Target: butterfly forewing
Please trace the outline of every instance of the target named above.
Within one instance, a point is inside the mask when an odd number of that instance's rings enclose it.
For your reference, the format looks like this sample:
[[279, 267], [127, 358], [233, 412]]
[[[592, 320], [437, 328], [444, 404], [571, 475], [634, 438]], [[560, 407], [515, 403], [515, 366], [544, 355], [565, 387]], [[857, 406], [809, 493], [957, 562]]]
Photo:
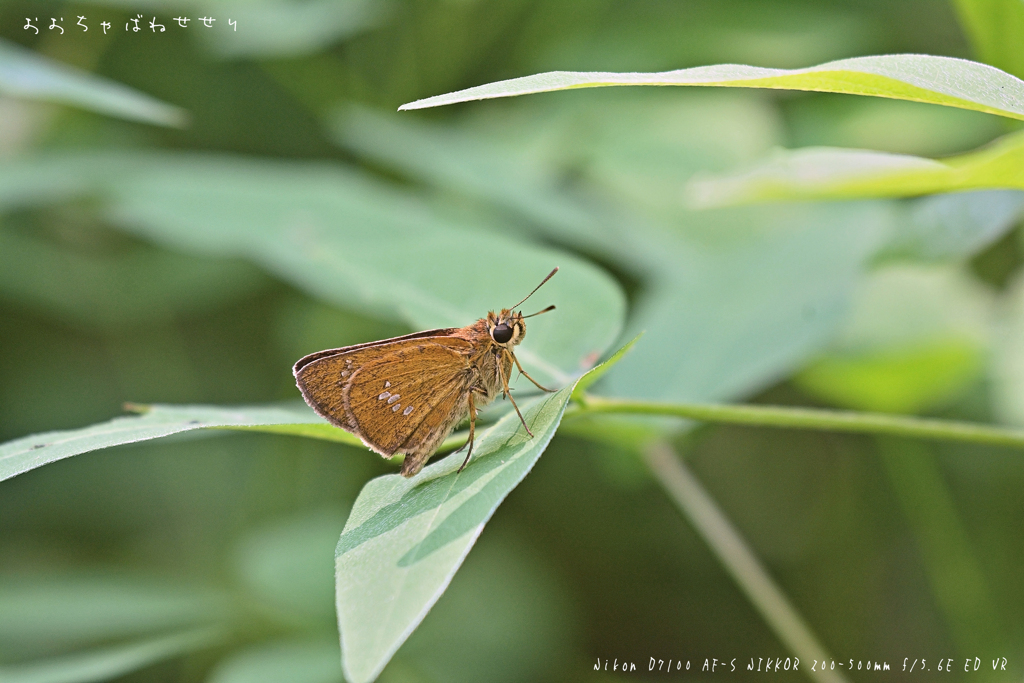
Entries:
[[404, 341], [432, 337], [445, 337], [457, 332], [459, 328], [442, 328], [413, 333], [397, 337], [354, 345], [346, 347], [325, 350], [310, 354], [305, 356], [295, 363], [293, 373], [298, 379], [302, 370], [308, 365], [315, 361], [345, 353], [349, 353], [358, 350], [373, 347], [379, 347]]
[[[472, 346], [463, 339], [451, 337], [426, 338], [419, 336], [348, 349], [342, 349], [333, 355], [319, 357], [296, 366], [297, 379], [306, 399], [324, 417], [361, 437], [364, 442], [376, 451], [387, 456], [402, 452], [427, 459], [463, 415], [475, 373], [467, 358]], [[385, 344], [387, 353], [380, 353]]]

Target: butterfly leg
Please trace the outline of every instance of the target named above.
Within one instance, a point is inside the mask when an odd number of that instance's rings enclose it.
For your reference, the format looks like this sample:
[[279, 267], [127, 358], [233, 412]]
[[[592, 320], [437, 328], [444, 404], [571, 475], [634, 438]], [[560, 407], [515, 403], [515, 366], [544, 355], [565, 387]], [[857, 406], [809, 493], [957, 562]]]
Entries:
[[502, 383], [502, 394], [503, 400], [509, 398], [509, 390], [508, 385], [503, 376], [501, 370], [503, 359], [503, 354], [507, 352], [499, 349], [495, 352], [494, 356], [497, 374]]
[[467, 455], [463, 463], [456, 472], [460, 472], [465, 468], [469, 461], [472, 453], [474, 441], [476, 414], [476, 410], [473, 398], [473, 393], [471, 390], [468, 394], [469, 417], [470, 423], [468, 441], [467, 440], [468, 448]]
[[507, 379], [503, 370], [501, 362], [497, 366], [499, 376], [502, 382], [504, 392], [511, 402], [528, 435], [533, 439], [534, 436], [527, 425], [516, 403], [509, 390]]
[[555, 391], [544, 387], [537, 382], [527, 373], [523, 369], [521, 365], [515, 355], [510, 351], [513, 360], [516, 366], [522, 375], [527, 377], [527, 379], [533, 383], [537, 388], [545, 392], [552, 393]]

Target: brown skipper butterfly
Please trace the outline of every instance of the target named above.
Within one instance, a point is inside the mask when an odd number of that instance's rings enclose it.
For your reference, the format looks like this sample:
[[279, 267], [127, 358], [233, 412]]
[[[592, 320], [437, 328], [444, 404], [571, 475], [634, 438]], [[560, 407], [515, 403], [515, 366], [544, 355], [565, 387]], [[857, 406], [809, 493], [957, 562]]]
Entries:
[[[525, 336], [525, 316], [515, 310], [558, 271], [556, 267], [527, 297], [509, 309], [494, 312], [466, 327], [429, 330], [384, 340], [317, 352], [303, 357], [294, 365], [293, 374], [305, 400], [321, 417], [359, 437], [369, 448], [387, 458], [401, 452], [406, 455], [400, 474], [407, 477], [415, 476], [456, 426], [469, 416], [468, 453], [459, 471], [466, 466], [472, 454], [477, 410], [493, 401], [500, 392], [510, 400], [528, 434], [533, 437], [509, 389], [508, 382], [513, 365], [539, 389], [550, 392], [525, 373], [513, 351]], [[555, 309], [553, 305], [532, 316]]]

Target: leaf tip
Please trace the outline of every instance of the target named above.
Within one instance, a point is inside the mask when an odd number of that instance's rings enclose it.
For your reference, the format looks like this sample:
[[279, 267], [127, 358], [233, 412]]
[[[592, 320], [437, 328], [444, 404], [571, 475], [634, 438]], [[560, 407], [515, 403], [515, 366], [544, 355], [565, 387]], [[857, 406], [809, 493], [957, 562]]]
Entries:
[[583, 375], [578, 379], [576, 385], [573, 389], [571, 398], [576, 401], [585, 401], [585, 391], [605, 373], [609, 369], [621, 359], [639, 340], [643, 335], [645, 331], [641, 331], [631, 340], [620, 348], [606, 360], [593, 368]]

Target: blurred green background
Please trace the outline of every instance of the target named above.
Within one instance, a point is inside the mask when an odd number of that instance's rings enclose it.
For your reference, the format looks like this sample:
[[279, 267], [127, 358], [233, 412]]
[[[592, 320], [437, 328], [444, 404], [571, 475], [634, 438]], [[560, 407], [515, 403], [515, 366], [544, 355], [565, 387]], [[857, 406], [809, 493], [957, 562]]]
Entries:
[[[492, 308], [523, 295], [537, 263], [577, 262], [621, 290], [627, 303], [623, 340], [644, 328], [647, 336], [599, 387], [606, 395], [693, 401], [730, 400], [843, 407], [1024, 424], [1024, 296], [1019, 193], [997, 192], [923, 199], [760, 206], [695, 213], [684, 206], [682, 186], [694, 173], [734, 169], [782, 148], [825, 145], [940, 156], [969, 150], [1013, 129], [995, 116], [904, 102], [826, 94], [681, 88], [579, 90], [397, 115], [402, 103], [468, 86], [553, 69], [647, 71], [726, 62], [793, 68], [856, 55], [915, 52], [977, 59], [949, 2], [859, 0], [754, 2], [388, 0], [224, 2], [120, 1], [107, 3], [7, 2], [0, 9], [0, 39], [183, 108], [189, 124], [165, 127], [27, 99], [0, 98], [0, 441], [108, 420], [127, 402], [253, 404], [298, 398], [289, 367], [305, 353], [419, 330], [438, 318], [382, 285], [390, 268], [413, 268], [414, 291], [483, 291]], [[192, 625], [228, 624], [217, 644], [124, 674], [123, 681], [339, 681], [331, 554], [353, 500], [367, 479], [395, 468], [364, 449], [288, 437], [217, 432], [86, 454], [0, 483], [0, 662], [12, 665], [89, 652]], [[925, 680], [901, 672], [904, 659], [955, 660], [950, 680], [1019, 680], [1024, 670], [1024, 507], [1022, 454], [1007, 450], [802, 432], [702, 426], [677, 436], [678, 447], [837, 661], [889, 661], [891, 680]], [[597, 660], [682, 660], [771, 658], [789, 655], [628, 447], [629, 425], [609, 419], [563, 429], [532, 473], [498, 510], [445, 595], [380, 677], [387, 681], [602, 681], [621, 675], [592, 669]], [[343, 277], [320, 278], [315, 246], [300, 248], [305, 210], [334, 218]], [[160, 18], [167, 32], [122, 30], [139, 13]], [[172, 17], [215, 16], [215, 28], [177, 30]], [[584, 312], [616, 336], [620, 312], [597, 308]], [[277, 208], [291, 216], [288, 232], [260, 222]], [[976, 657], [983, 670], [964, 675], [963, 659]], [[39, 17], [40, 35], [24, 30], [24, 17]], [[47, 28], [50, 17], [63, 17], [64, 35]], [[1008, 659], [1008, 672], [990, 673], [996, 657]]]

